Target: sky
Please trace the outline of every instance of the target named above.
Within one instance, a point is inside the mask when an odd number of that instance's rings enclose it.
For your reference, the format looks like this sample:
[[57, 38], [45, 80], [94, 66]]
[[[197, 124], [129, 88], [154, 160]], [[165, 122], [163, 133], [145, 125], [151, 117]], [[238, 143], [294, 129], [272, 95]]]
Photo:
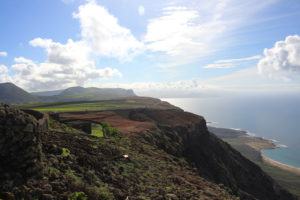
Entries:
[[91, 87], [118, 87], [132, 89], [139, 95], [158, 97], [189, 97], [226, 94], [243, 92], [266, 93], [300, 93], [300, 0], [250, 0], [246, 1], [234, 0], [163, 0], [112, 0], [50, 0], [46, 1], [36, 0], [0, 0], [0, 82], [11, 82], [31, 92], [56, 90], [74, 86]]

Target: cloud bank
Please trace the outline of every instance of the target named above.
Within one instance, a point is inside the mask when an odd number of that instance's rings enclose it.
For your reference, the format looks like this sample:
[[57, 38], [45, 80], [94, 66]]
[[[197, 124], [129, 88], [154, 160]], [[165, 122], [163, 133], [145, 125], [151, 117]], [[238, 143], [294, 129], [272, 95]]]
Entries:
[[[39, 63], [27, 58], [22, 57], [18, 57], [14, 59], [15, 64], [10, 67], [15, 73], [11, 77], [7, 74], [1, 76], [1, 81], [13, 80], [13, 82], [30, 91], [48, 90], [59, 89], [79, 85], [83, 86], [87, 81], [99, 79], [106, 79], [114, 76], [118, 77], [122, 77], [122, 73], [115, 69], [108, 67], [100, 69], [96, 66], [94, 60], [101, 56], [112, 57], [122, 60], [129, 60], [143, 49], [143, 43], [137, 41], [128, 29], [119, 25], [118, 19], [109, 13], [103, 6], [97, 5], [95, 1], [90, 1], [85, 4], [80, 6], [77, 13], [73, 13], [73, 17], [79, 20], [81, 29], [81, 38], [77, 41], [70, 39], [65, 43], [56, 42], [51, 39], [45, 38], [36, 38], [28, 42], [31, 46], [45, 49], [47, 57], [45, 61]], [[7, 66], [1, 65], [0, 73], [8, 72]], [[7, 56], [6, 52], [1, 52], [1, 56]]]
[[[185, 6], [177, 6], [167, 7], [163, 9], [162, 16], [151, 19], [147, 26], [147, 30], [144, 41], [147, 49], [151, 52], [160, 53], [161, 57], [160, 65], [163, 67], [173, 67], [195, 62], [204, 57], [221, 50], [225, 47], [231, 46], [236, 40], [234, 35], [237, 30], [247, 24], [255, 23], [258, 18], [254, 16], [266, 7], [276, 2], [276, 0], [266, 0], [262, 2], [258, 0], [246, 1], [241, 2], [237, 0], [223, 1], [211, 0], [213, 1], [184, 1]], [[220, 69], [221, 65], [214, 65]], [[228, 68], [230, 65], [222, 65]]]
[[287, 79], [291, 75], [297, 74], [300, 75], [300, 38], [297, 34], [292, 36], [288, 36], [284, 41], [280, 41], [276, 42], [273, 48], [268, 49], [264, 49], [264, 57], [260, 60], [258, 64], [258, 68], [259, 74], [266, 75], [271, 78], [278, 78]]
[[79, 12], [73, 14], [73, 18], [79, 19], [80, 23], [81, 31], [81, 35], [84, 41], [86, 41], [91, 47], [96, 55], [105, 56], [116, 57], [122, 59], [129, 59], [133, 56], [140, 52], [143, 47], [143, 43], [139, 42], [132, 34], [130, 30], [126, 28], [119, 25], [118, 19], [109, 13], [103, 6], [97, 5], [94, 1], [90, 1], [90, 2], [86, 4], [79, 7]]
[[0, 73], [7, 73], [8, 72], [8, 68], [4, 65], [0, 65]]

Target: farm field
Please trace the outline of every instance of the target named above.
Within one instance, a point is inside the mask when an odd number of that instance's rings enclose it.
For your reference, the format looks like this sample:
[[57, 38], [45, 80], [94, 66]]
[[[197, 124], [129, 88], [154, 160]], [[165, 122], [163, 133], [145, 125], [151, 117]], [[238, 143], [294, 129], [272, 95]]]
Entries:
[[165, 109], [176, 108], [166, 102], [161, 101], [157, 99], [142, 97], [132, 97], [130, 98], [126, 98], [113, 100], [93, 101], [70, 102], [60, 102], [46, 103], [30, 104], [26, 104], [14, 105], [17, 107], [23, 109], [31, 109], [43, 112], [66, 112], [87, 111], [97, 111], [112, 110], [123, 109], [146, 108], [150, 108]]

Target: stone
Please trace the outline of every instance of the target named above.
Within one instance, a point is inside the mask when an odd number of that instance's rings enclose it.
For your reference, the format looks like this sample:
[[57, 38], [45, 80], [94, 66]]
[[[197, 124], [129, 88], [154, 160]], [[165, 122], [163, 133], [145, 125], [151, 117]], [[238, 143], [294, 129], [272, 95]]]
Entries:
[[166, 199], [171, 200], [178, 200], [178, 198], [175, 194], [171, 194], [170, 193], [166, 194]]
[[45, 184], [44, 186], [43, 184], [43, 189], [48, 192], [52, 191], [52, 186], [49, 184]]
[[22, 130], [26, 132], [31, 132], [31, 134], [34, 130], [34, 126], [31, 124], [27, 124], [25, 128]]

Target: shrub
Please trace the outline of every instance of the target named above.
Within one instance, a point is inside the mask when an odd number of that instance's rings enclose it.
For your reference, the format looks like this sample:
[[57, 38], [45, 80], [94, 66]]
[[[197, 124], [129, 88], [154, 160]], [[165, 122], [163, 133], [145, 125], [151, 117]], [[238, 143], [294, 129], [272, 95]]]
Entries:
[[104, 122], [102, 123], [104, 130], [105, 131], [107, 136], [112, 137], [121, 138], [122, 136], [118, 129], [114, 127], [111, 127], [109, 123], [108, 122]]
[[64, 157], [68, 157], [70, 154], [70, 150], [66, 148], [62, 148], [62, 151], [61, 156]]
[[85, 193], [83, 192], [73, 192], [68, 199], [69, 200], [87, 200], [88, 199]]

